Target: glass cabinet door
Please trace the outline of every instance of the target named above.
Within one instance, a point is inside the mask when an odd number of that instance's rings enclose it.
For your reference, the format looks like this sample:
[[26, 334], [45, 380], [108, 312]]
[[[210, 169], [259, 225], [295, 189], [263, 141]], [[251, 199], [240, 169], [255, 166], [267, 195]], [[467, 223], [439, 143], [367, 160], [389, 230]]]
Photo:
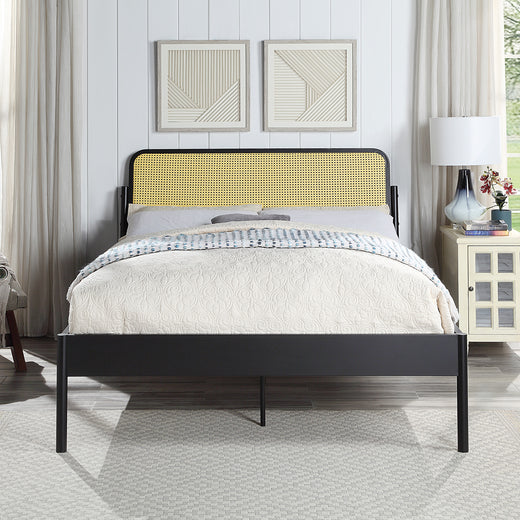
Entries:
[[516, 246], [491, 247], [481, 246], [469, 246], [468, 251], [469, 256], [468, 289], [469, 334], [515, 334], [520, 333], [520, 247]]

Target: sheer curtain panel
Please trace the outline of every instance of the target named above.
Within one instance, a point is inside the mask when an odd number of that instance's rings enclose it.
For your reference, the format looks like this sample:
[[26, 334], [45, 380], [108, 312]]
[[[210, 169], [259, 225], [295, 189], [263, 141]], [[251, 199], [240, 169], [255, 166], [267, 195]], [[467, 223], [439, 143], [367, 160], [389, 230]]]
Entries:
[[[456, 168], [435, 167], [430, 164], [429, 141], [429, 117], [505, 115], [505, 104], [503, 36], [503, 0], [419, 0], [417, 12], [413, 131], [412, 220], [412, 248], [436, 269], [438, 265], [438, 255], [439, 226], [446, 223], [444, 208], [453, 197], [457, 178]], [[475, 190], [479, 193], [477, 177], [479, 170], [473, 167], [473, 182]], [[502, 117], [502, 140], [505, 144], [505, 117]]]
[[[84, 261], [84, 248], [81, 233], [81, 201], [80, 197], [82, 108], [81, 103], [82, 67], [82, 2], [71, 0], [1, 0], [3, 11], [10, 9], [12, 35], [8, 58], [11, 64], [8, 79], [4, 78], [2, 85], [2, 247], [28, 296], [28, 309], [19, 315], [19, 325], [24, 334], [29, 336], [52, 335], [62, 330], [66, 323], [68, 312], [65, 296], [67, 287]], [[4, 113], [4, 101], [10, 109]], [[4, 83], [9, 83], [9, 89], [4, 91]]]
[[0, 182], [0, 253], [8, 250], [7, 244], [11, 244], [13, 183], [14, 159], [14, 140], [15, 76], [16, 48], [15, 44], [17, 23], [17, 11], [12, 0], [0, 0]]

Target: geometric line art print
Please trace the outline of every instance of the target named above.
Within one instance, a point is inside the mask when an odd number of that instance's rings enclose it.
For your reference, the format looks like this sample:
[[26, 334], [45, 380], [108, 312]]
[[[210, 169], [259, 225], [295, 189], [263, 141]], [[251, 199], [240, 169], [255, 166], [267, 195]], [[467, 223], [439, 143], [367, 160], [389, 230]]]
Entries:
[[197, 121], [239, 121], [239, 83], [237, 80], [220, 98], [213, 102], [213, 104], [202, 114], [198, 117]]
[[248, 130], [249, 106], [249, 70], [248, 59], [249, 41], [157, 41], [157, 61], [158, 67], [157, 88], [157, 126], [159, 131], [198, 130], [231, 130], [235, 131]]
[[310, 86], [320, 95], [335, 81], [346, 71], [346, 65], [345, 52], [338, 50], [280, 50], [274, 52], [283, 60]]
[[167, 121], [174, 124], [180, 122], [185, 122], [186, 124], [197, 121], [200, 116], [204, 113], [204, 109], [193, 108], [168, 108], [167, 113]]
[[[169, 50], [168, 55], [168, 79], [172, 82], [194, 102], [197, 107], [207, 109], [218, 99], [235, 83], [239, 80], [239, 51], [235, 50]], [[175, 105], [168, 108], [180, 108]]]
[[307, 100], [307, 86], [304, 79], [279, 56], [275, 53], [274, 58], [274, 73], [277, 80], [277, 87], [275, 92], [273, 101], [276, 107], [275, 114], [275, 119], [280, 121], [291, 120], [295, 120], [306, 110]]
[[346, 115], [345, 74], [341, 74], [338, 78], [322, 95], [317, 97], [313, 103], [298, 117], [297, 121], [343, 121]]
[[178, 86], [176, 84], [172, 78], [168, 77], [168, 108], [199, 108], [195, 102]]
[[264, 41], [264, 129], [272, 131], [306, 131], [338, 131], [355, 130], [356, 126], [356, 40], [329, 40], [285, 41]]

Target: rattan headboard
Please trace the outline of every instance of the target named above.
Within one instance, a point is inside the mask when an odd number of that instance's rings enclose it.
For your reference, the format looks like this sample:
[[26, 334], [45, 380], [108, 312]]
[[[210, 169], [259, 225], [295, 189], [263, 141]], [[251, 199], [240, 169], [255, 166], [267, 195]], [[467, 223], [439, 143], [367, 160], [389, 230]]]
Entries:
[[[216, 150], [200, 149], [196, 150], [142, 150], [133, 155], [130, 162], [130, 176], [126, 202], [150, 205], [213, 206], [255, 203], [268, 207], [289, 206], [360, 206], [388, 204], [392, 206], [390, 191], [388, 158], [378, 149], [258, 149]], [[122, 232], [126, 231], [126, 221], [122, 220]]]

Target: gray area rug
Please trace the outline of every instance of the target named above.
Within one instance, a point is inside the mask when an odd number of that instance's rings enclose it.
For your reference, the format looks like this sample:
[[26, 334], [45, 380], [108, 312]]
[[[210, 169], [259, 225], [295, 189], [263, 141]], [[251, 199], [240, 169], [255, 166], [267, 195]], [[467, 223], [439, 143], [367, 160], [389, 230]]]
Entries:
[[520, 516], [520, 411], [477, 411], [470, 413], [470, 454], [457, 453], [455, 411], [431, 409], [395, 409], [375, 411], [267, 410], [267, 428], [258, 427], [256, 410], [177, 410], [69, 412], [69, 452], [60, 456], [54, 452], [54, 414], [49, 412], [0, 412], [0, 515], [2, 519], [327, 519], [514, 519]]

